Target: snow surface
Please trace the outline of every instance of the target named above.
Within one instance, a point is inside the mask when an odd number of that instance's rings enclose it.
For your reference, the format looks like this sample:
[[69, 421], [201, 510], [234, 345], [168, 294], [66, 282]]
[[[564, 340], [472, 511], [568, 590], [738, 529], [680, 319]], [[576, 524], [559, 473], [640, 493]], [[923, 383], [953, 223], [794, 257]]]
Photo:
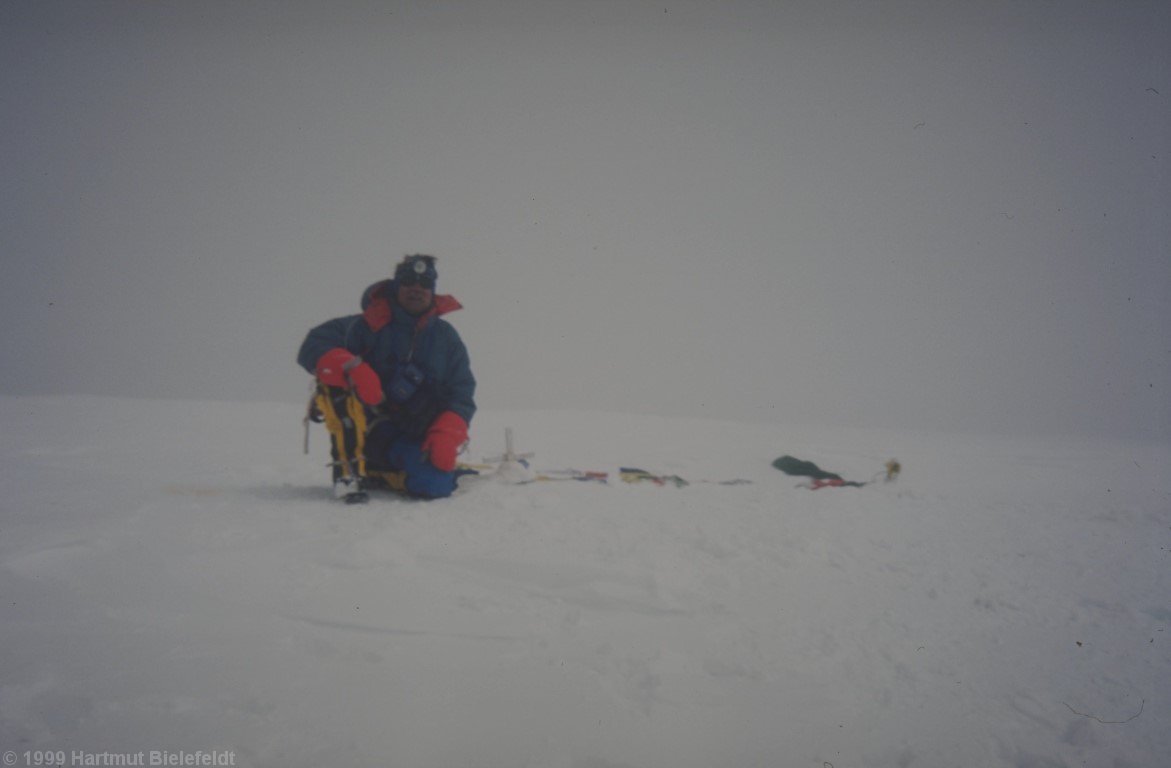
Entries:
[[[7, 750], [233, 750], [237, 765], [590, 768], [752, 766], [1158, 766], [1171, 756], [1171, 598], [1171, 446], [1135, 442], [1030, 440], [679, 420], [623, 414], [555, 412], [481, 413], [475, 422], [471, 458], [501, 451], [505, 425], [515, 427], [518, 450], [534, 450], [536, 467], [608, 470], [611, 484], [548, 482], [517, 487], [479, 479], [448, 500], [422, 502], [383, 495], [358, 508], [333, 503], [325, 479], [326, 434], [315, 427], [309, 458], [301, 454], [301, 411], [286, 405], [0, 396], [3, 451], [0, 527], [0, 743]], [[854, 479], [870, 479], [891, 456], [904, 463], [898, 483], [810, 492], [769, 465], [786, 452]], [[622, 464], [695, 480], [686, 488], [623, 484], [615, 474]], [[735, 487], [697, 481], [751, 479]]]

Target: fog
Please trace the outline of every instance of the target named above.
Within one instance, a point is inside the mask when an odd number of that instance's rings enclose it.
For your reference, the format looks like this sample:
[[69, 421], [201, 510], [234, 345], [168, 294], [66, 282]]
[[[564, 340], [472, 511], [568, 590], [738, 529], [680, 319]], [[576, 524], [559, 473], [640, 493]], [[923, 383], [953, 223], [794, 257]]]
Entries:
[[359, 294], [407, 252], [437, 254], [440, 292], [455, 295], [467, 308], [451, 318], [470, 349], [481, 408], [599, 409], [744, 420], [952, 430], [1171, 437], [1171, 186], [1171, 4], [1155, 2], [413, 2], [15, 2], [0, 4], [0, 260], [0, 392], [299, 402], [310, 378], [293, 361], [310, 326], [358, 310]]

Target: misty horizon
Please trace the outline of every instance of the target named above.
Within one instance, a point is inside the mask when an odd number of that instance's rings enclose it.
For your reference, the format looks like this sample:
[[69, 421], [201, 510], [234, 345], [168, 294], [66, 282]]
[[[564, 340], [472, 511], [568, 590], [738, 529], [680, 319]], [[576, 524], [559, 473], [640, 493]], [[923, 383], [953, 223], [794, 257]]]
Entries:
[[1171, 435], [1171, 269], [1168, 177], [1171, 7], [1155, 3], [1045, 5], [937, 3], [258, 3], [13, 2], [0, 9], [5, 187], [0, 224], [5, 275], [0, 292], [0, 393], [301, 402], [309, 377], [293, 361], [304, 333], [327, 318], [356, 313], [361, 292], [408, 252], [437, 254], [440, 292], [456, 296], [466, 308], [450, 317], [470, 351], [480, 408], [598, 409], [737, 420], [950, 430], [1120, 435], [1165, 440]]

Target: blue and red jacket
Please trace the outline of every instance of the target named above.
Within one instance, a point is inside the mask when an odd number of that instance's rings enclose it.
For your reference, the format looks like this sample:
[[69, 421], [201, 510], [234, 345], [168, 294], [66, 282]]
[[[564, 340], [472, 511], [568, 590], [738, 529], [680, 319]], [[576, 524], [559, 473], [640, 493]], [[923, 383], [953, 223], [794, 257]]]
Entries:
[[476, 382], [471, 370], [467, 350], [455, 328], [441, 316], [463, 307], [450, 295], [436, 295], [431, 310], [418, 317], [411, 316], [395, 304], [396, 287], [395, 280], [387, 279], [373, 284], [364, 291], [361, 302], [362, 313], [333, 319], [310, 330], [299, 350], [297, 363], [314, 375], [319, 358], [332, 349], [341, 347], [360, 357], [374, 369], [385, 388], [391, 382], [397, 365], [409, 360], [421, 369], [429, 381], [442, 391], [444, 410], [453, 411], [470, 424], [476, 409], [474, 398]]

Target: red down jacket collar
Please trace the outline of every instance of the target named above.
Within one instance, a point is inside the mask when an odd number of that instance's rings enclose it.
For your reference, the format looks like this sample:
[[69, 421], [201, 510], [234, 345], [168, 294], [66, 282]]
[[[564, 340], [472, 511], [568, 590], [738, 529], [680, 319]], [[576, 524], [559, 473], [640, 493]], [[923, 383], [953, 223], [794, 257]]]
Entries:
[[[372, 330], [377, 331], [386, 326], [392, 320], [396, 287], [394, 279], [387, 279], [373, 284], [364, 291], [361, 302], [362, 312], [365, 320]], [[461, 309], [462, 305], [450, 294], [435, 295], [431, 309], [419, 317], [416, 324], [417, 329], [421, 330], [434, 318]]]

